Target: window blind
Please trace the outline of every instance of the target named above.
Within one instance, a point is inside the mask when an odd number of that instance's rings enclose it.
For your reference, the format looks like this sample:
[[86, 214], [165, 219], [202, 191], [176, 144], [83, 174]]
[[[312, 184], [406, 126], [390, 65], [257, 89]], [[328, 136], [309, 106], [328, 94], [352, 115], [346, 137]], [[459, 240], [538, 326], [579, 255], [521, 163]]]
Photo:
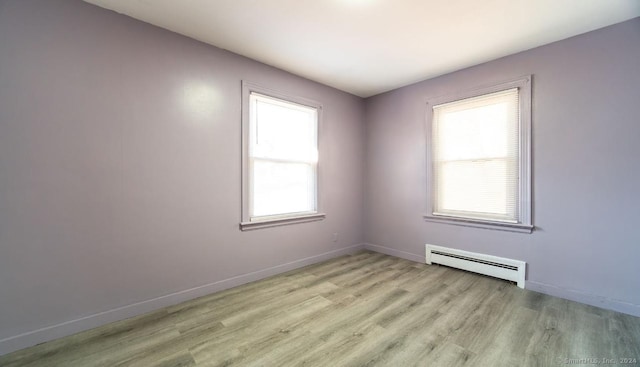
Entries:
[[438, 215], [518, 223], [519, 219], [519, 133], [520, 116], [518, 87], [507, 90], [439, 105], [433, 107], [432, 142], [434, 215]]

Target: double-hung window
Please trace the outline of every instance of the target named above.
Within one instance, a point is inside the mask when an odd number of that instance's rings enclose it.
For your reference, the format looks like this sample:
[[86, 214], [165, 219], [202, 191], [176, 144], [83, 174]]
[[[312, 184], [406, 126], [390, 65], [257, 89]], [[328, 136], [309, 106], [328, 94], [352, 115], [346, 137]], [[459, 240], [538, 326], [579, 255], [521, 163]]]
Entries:
[[245, 82], [243, 86], [244, 103], [243, 114], [243, 214], [241, 229], [245, 230], [322, 219], [325, 215], [319, 212], [318, 189], [318, 136], [321, 107], [315, 102], [274, 92]]
[[428, 152], [429, 200], [427, 220], [463, 225], [531, 233], [530, 142], [530, 76], [522, 79], [449, 97], [439, 98], [429, 102], [428, 124], [429, 144]]

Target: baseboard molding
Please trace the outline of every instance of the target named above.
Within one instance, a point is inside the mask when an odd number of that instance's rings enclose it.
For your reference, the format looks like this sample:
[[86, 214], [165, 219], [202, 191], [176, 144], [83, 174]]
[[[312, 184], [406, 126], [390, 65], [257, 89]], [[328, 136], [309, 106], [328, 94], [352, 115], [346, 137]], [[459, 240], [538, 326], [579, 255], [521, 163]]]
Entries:
[[[98, 313], [5, 338], [0, 340], [0, 356], [41, 343], [87, 330], [113, 322], [141, 315], [152, 311], [261, 279], [295, 269], [365, 249], [421, 263], [425, 262], [424, 256], [402, 251], [388, 247], [364, 243], [324, 253], [253, 272], [229, 278], [208, 284], [177, 292]], [[590, 294], [578, 290], [568, 289], [534, 281], [528, 280], [526, 284], [526, 289], [570, 300], [640, 317], [640, 305]]]
[[113, 322], [137, 316], [169, 306], [251, 282], [316, 263], [364, 249], [363, 243], [341, 249], [335, 250], [257, 271], [229, 278], [204, 285], [128, 305], [42, 328], [6, 338], [0, 340], [0, 355], [6, 354], [45, 342], [87, 330]]
[[364, 249], [389, 255], [420, 263], [425, 263], [425, 256], [402, 251], [395, 249], [383, 246], [368, 243], [364, 243]]
[[529, 280], [526, 281], [526, 289], [569, 300], [619, 312], [635, 316], [640, 317], [640, 305], [630, 303], [620, 300], [613, 299], [592, 294], [583, 291], [565, 288]]
[[[602, 308], [635, 316], [640, 317], [640, 305], [634, 304], [620, 300], [613, 299], [592, 294], [577, 290], [564, 288], [548, 284], [527, 280], [525, 285], [526, 289], [569, 300]], [[364, 249], [389, 255], [421, 263], [425, 263], [425, 256], [414, 254], [383, 246], [367, 243], [363, 244]]]

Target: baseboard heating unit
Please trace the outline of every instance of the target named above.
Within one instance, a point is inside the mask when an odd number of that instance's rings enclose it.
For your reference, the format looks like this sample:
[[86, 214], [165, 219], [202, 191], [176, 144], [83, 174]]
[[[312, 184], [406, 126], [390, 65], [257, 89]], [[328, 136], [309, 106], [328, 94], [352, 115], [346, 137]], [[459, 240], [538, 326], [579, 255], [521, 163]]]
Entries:
[[525, 277], [526, 263], [521, 261], [465, 251], [449, 248], [426, 244], [426, 263], [444, 265], [481, 274], [516, 282], [518, 287], [525, 288]]

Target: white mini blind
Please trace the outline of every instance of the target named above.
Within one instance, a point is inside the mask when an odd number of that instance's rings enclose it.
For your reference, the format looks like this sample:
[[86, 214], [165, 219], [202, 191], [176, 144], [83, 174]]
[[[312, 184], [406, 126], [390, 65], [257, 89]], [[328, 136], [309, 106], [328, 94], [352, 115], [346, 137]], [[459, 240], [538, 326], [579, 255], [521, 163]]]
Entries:
[[250, 126], [249, 149], [250, 181], [250, 216], [252, 220], [266, 217], [283, 216], [295, 213], [314, 213], [317, 209], [317, 167], [318, 153], [317, 144], [318, 116], [316, 108], [301, 105], [251, 92], [250, 97]]
[[516, 223], [519, 223], [519, 171], [519, 133], [520, 117], [518, 88], [511, 89], [434, 106], [432, 128], [433, 184], [433, 214], [437, 215]]

